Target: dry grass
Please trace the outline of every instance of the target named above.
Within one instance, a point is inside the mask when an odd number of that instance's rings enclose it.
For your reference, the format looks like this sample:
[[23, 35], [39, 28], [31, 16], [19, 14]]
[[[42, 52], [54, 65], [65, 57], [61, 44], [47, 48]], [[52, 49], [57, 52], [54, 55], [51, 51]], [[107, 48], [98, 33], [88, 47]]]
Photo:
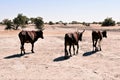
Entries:
[[[19, 31], [21, 30], [13, 31], [5, 31], [1, 29], [0, 34], [0, 80], [120, 80], [120, 36], [119, 27], [112, 27], [108, 28], [104, 27], [103, 28], [99, 27], [93, 27], [95, 26], [89, 27], [79, 27], [80, 31], [82, 31], [82, 29], [87, 29], [84, 34], [83, 37], [83, 41], [78, 45], [80, 45], [79, 54], [70, 58], [65, 60], [63, 56], [64, 56], [64, 34], [67, 32], [72, 32], [76, 31], [76, 26], [74, 26], [70, 28], [66, 28], [63, 26], [57, 26], [59, 27], [53, 26], [45, 26], [44, 35], [45, 39], [39, 39], [35, 44], [35, 52], [34, 54], [30, 53], [31, 48], [31, 44], [26, 44], [25, 47], [27, 54], [23, 56], [20, 56], [20, 44], [18, 36]], [[108, 33], [108, 37], [107, 39], [103, 39], [102, 44], [102, 51], [94, 53], [91, 53], [92, 49], [91, 32], [92, 29], [105, 29], [109, 30]]]

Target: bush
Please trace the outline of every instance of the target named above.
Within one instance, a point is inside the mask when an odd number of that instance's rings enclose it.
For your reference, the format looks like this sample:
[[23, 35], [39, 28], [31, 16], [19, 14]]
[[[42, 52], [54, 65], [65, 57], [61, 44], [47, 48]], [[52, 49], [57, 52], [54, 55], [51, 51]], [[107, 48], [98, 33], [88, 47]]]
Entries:
[[85, 26], [90, 26], [90, 23], [83, 22], [82, 24]]
[[49, 25], [53, 25], [54, 23], [51, 21], [49, 21]]
[[115, 22], [116, 21], [112, 20], [112, 18], [107, 18], [102, 22], [102, 26], [115, 26]]
[[44, 23], [41, 17], [38, 17], [34, 19], [34, 23], [37, 29], [43, 29], [43, 25]]
[[10, 22], [12, 21], [8, 19], [4, 19], [3, 22], [4, 25], [6, 25], [5, 30], [12, 29], [12, 24], [14, 23]]
[[21, 15], [23, 14], [18, 14], [18, 16], [17, 17], [13, 19], [13, 21], [16, 26], [16, 31], [20, 25], [22, 27], [26, 24], [28, 24], [29, 19], [25, 16]]
[[120, 26], [120, 22], [117, 22], [117, 25]]

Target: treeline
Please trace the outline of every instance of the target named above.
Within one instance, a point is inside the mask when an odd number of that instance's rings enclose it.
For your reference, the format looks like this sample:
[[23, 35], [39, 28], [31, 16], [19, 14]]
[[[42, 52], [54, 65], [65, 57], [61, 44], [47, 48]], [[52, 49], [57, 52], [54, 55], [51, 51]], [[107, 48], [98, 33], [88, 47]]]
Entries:
[[81, 24], [86, 26], [90, 26], [90, 24], [100, 24], [102, 26], [115, 26], [116, 24], [120, 25], [120, 22], [117, 22], [117, 23], [111, 18], [106, 18], [106, 20], [105, 18], [103, 22], [94, 22], [90, 23], [84, 22], [73, 21], [69, 23], [65, 22], [65, 23], [61, 21], [57, 22], [54, 22], [50, 21], [47, 23], [45, 23], [51, 25], [58, 24], [65, 24], [63, 25], [70, 24]]
[[44, 22], [42, 17], [38, 17], [34, 18], [33, 17], [31, 18], [27, 18], [29, 17], [22, 15], [24, 14], [18, 14], [17, 17], [16, 16], [13, 20], [5, 19], [1, 22], [1, 24], [6, 25], [6, 29], [5, 27], [6, 30], [11, 29], [17, 30], [20, 26], [22, 28], [26, 27], [26, 25], [31, 24], [35, 24], [36, 28], [39, 29], [43, 29]]
[[117, 22], [117, 23], [111, 18], [107, 18], [103, 20], [105, 21], [101, 22], [95, 22], [91, 23], [83, 22], [73, 21], [68, 23], [66, 22], [61, 21], [55, 22], [51, 22], [53, 21], [45, 22], [44, 24], [43, 18], [42, 17], [38, 17], [34, 18], [33, 17], [29, 18], [28, 17], [23, 15], [24, 14], [18, 14], [17, 17], [16, 16], [13, 20], [5, 19], [0, 23], [6, 25], [6, 29], [5, 27], [6, 30], [11, 29], [17, 30], [19, 27], [23, 28], [27, 26], [25, 25], [31, 24], [35, 24], [36, 28], [39, 29], [43, 29], [44, 25], [45, 24], [53, 25], [56, 24], [61, 24], [65, 25], [70, 24], [81, 24], [85, 26], [90, 26], [90, 24], [100, 24], [102, 26], [115, 26], [116, 24], [120, 25], [120, 22]]

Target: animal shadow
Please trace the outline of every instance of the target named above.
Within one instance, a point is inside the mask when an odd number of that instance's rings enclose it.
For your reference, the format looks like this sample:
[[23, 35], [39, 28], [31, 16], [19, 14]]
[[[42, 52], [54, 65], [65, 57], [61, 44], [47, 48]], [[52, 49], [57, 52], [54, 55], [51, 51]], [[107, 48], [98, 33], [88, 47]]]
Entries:
[[98, 52], [98, 50], [96, 51], [89, 51], [84, 53], [83, 56], [89, 56], [95, 54], [97, 52]]
[[15, 58], [19, 58], [25, 55], [31, 54], [31, 52], [23, 54], [22, 55], [20, 54], [15, 54], [8, 56], [4, 57], [4, 59], [10, 59]]
[[62, 56], [55, 58], [53, 61], [55, 62], [62, 61], [66, 60], [70, 58], [71, 57], [67, 56], [69, 57]]

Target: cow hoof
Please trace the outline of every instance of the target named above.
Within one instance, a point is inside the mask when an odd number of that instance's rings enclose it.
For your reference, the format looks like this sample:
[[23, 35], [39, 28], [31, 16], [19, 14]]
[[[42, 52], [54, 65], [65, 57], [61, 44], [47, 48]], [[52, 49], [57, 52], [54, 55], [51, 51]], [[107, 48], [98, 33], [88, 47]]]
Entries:
[[34, 51], [31, 52], [34, 53]]
[[72, 55], [69, 56], [72, 57]]

